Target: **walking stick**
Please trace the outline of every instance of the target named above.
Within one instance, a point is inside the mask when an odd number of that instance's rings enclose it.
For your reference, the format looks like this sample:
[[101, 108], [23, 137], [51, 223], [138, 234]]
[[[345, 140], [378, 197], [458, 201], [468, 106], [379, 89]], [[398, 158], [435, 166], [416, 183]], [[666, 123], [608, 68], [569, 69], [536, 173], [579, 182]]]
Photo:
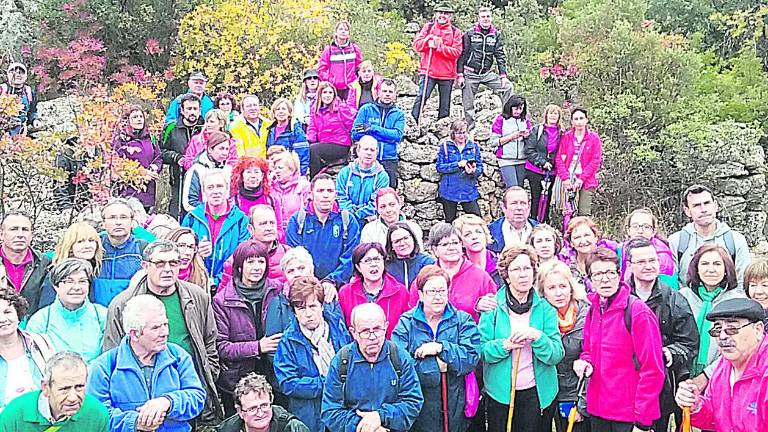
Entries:
[[448, 397], [447, 388], [447, 382], [448, 378], [446, 372], [441, 372], [442, 399], [443, 419], [443, 432], [449, 432], [448, 423], [448, 404], [447, 395]]
[[568, 421], [567, 432], [572, 432], [576, 421], [577, 408], [579, 396], [582, 392], [585, 380], [583, 375], [579, 380], [577, 387], [577, 400], [573, 407], [569, 410]]
[[682, 424], [681, 431], [684, 432], [691, 432], [691, 414], [690, 407], [685, 407], [682, 411]]
[[512, 428], [512, 422], [514, 409], [516, 389], [516, 384], [518, 372], [521, 353], [521, 348], [516, 348], [514, 355], [514, 364], [511, 379], [510, 400], [508, 413], [507, 422], [506, 432], [511, 432]]
[[422, 94], [420, 104], [419, 113], [419, 117], [417, 120], [417, 126], [420, 127], [422, 115], [424, 107], [426, 100], [427, 89], [429, 76], [429, 72], [431, 67], [431, 63], [433, 50], [432, 48], [428, 48], [428, 53], [427, 64], [424, 79], [424, 84], [422, 90]]

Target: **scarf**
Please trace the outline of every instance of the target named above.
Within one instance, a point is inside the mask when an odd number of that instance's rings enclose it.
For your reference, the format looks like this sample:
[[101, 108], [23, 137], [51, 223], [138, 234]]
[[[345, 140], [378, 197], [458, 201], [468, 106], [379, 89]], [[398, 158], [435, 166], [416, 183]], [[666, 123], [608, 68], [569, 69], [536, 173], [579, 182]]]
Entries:
[[190, 261], [190, 263], [187, 267], [181, 268], [179, 270], [179, 279], [185, 281], [189, 281], [189, 277], [190, 277], [193, 265], [193, 261]]
[[558, 310], [557, 312], [558, 318], [558, 326], [561, 334], [565, 334], [571, 331], [575, 327], [577, 316], [578, 309], [576, 304], [572, 302], [568, 307], [564, 315]]
[[260, 184], [256, 189], [250, 190], [252, 189], [247, 189], [241, 184], [238, 192], [240, 196], [250, 201], [256, 201], [262, 198], [264, 194], [263, 192], [263, 188]]
[[335, 355], [335, 351], [333, 346], [329, 339], [329, 324], [323, 319], [318, 327], [314, 330], [309, 330], [302, 326], [299, 326], [301, 332], [311, 343], [313, 350], [313, 360], [321, 376], [326, 377], [331, 361]]
[[526, 302], [521, 304], [511, 293], [509, 288], [507, 286], [506, 293], [506, 300], [508, 308], [513, 312], [519, 315], [524, 314], [531, 310], [532, 305], [533, 293], [529, 292]]
[[712, 302], [724, 291], [722, 287], [718, 287], [712, 291], [707, 290], [702, 283], [698, 288], [697, 292], [702, 301], [702, 306], [696, 318], [696, 322], [700, 336], [700, 347], [698, 357], [693, 366], [692, 377], [700, 374], [706, 366], [711, 338], [707, 332], [711, 329], [713, 323], [706, 319], [706, 315], [712, 310]]

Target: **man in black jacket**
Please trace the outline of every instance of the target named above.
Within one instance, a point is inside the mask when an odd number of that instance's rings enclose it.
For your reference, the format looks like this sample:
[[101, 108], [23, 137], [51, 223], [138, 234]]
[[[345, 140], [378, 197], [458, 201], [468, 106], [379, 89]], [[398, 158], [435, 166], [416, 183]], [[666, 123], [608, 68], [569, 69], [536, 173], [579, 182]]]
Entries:
[[183, 183], [184, 171], [181, 165], [181, 161], [185, 153], [188, 144], [192, 136], [202, 131], [203, 124], [200, 115], [200, 100], [196, 95], [189, 93], [180, 97], [181, 117], [179, 121], [172, 121], [166, 126], [161, 146], [163, 162], [169, 166], [171, 194], [168, 212], [173, 216], [180, 219], [183, 215], [180, 197]]
[[[462, 89], [462, 100], [465, 116], [469, 129], [474, 129], [474, 103], [475, 95], [481, 83], [489, 88], [500, 97], [503, 105], [512, 94], [513, 88], [507, 77], [506, 64], [506, 55], [504, 49], [502, 35], [492, 24], [492, 10], [488, 7], [480, 7], [478, 14], [478, 21], [473, 28], [467, 31], [463, 37], [463, 51], [457, 63], [457, 86]], [[498, 74], [492, 70], [495, 59], [498, 70]]]
[[26, 299], [29, 305], [28, 312], [29, 317], [38, 310], [42, 285], [46, 277], [50, 259], [44, 255], [34, 250], [30, 246], [33, 236], [33, 230], [31, 221], [27, 216], [17, 213], [7, 213], [0, 225], [0, 238], [3, 242], [0, 246], [0, 259], [4, 268], [7, 282]]
[[663, 342], [663, 355], [667, 369], [665, 383], [660, 396], [661, 418], [652, 426], [655, 431], [667, 431], [670, 415], [674, 414], [679, 421], [681, 412], [673, 399], [677, 384], [689, 378], [689, 366], [698, 353], [699, 345], [699, 332], [691, 309], [685, 297], [658, 280], [660, 268], [657, 252], [648, 239], [636, 238], [628, 242], [625, 252], [628, 259], [629, 284], [632, 288], [632, 293], [645, 302], [658, 318]]

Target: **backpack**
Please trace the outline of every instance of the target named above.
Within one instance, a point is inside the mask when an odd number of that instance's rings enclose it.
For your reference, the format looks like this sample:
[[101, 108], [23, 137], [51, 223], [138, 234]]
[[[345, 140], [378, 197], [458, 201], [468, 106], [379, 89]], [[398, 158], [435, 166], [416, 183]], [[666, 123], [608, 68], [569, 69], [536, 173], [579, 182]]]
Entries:
[[[689, 232], [685, 230], [681, 230], [677, 250], [677, 259], [678, 265], [680, 265], [682, 257], [688, 248], [690, 242], [691, 236]], [[723, 237], [725, 243], [725, 247], [735, 264], [736, 259], [736, 252], [735, 243], [732, 230], [730, 230], [725, 233]], [[678, 270], [682, 272], [682, 269]]]
[[[33, 99], [33, 95], [31, 87], [27, 85], [24, 85], [23, 88], [24, 95], [27, 97], [28, 103], [32, 103]], [[3, 83], [5, 84], [0, 85], [0, 94], [10, 94], [8, 84]]]
[[[348, 374], [352, 344], [349, 344], [342, 347], [339, 352], [340, 359], [339, 374], [342, 387], [342, 395], [344, 395], [345, 401], [346, 404], [346, 396], [345, 386]], [[399, 381], [402, 376], [402, 364], [397, 347], [392, 341], [388, 340], [386, 342], [389, 347], [389, 352], [388, 357], [390, 362], [395, 370], [395, 371]]]
[[[343, 209], [340, 211], [342, 220], [342, 240], [346, 242], [348, 235], [348, 230], [350, 222], [350, 214], [348, 210]], [[297, 215], [298, 235], [302, 235], [304, 230], [304, 226], [307, 214], [306, 208], [301, 208]]]

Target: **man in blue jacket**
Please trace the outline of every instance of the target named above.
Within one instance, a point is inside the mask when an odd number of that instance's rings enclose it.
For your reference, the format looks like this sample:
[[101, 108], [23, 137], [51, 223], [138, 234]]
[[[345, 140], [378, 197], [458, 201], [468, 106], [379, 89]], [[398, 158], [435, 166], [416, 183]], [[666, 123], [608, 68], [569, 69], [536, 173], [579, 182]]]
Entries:
[[373, 136], [366, 135], [361, 138], [357, 145], [357, 159], [351, 162], [337, 173], [336, 188], [337, 201], [341, 209], [350, 211], [364, 225], [364, 220], [373, 221], [376, 217], [376, 196], [378, 191], [386, 187], [390, 183], [388, 174], [376, 158], [377, 151], [383, 143], [379, 144]]
[[127, 333], [118, 346], [104, 353], [93, 362], [88, 384], [88, 393], [96, 397], [109, 411], [111, 432], [151, 431], [162, 432], [184, 432], [192, 430], [189, 421], [198, 416], [203, 409], [206, 395], [190, 356], [179, 346], [168, 342], [169, 324], [163, 303], [152, 295], [139, 295], [128, 301], [123, 314], [123, 327]]
[[530, 218], [530, 212], [531, 202], [529, 194], [524, 188], [518, 186], [514, 186], [507, 189], [504, 194], [501, 205], [503, 213], [503, 216], [495, 220], [488, 225], [489, 230], [492, 237], [492, 242], [488, 245], [488, 249], [496, 253], [501, 253], [506, 246], [513, 244], [526, 244], [534, 226], [539, 225], [537, 220]]
[[[188, 80], [188, 91], [184, 94], [193, 94], [199, 98], [201, 111], [200, 117], [204, 118], [208, 111], [214, 108], [214, 103], [211, 97], [205, 93], [205, 89], [208, 79], [206, 75], [203, 72], [197, 71], [191, 74]], [[182, 95], [175, 98], [170, 104], [165, 117], [164, 125], [167, 125], [178, 120], [180, 113], [180, 100]]]
[[250, 238], [248, 217], [238, 208], [229, 202], [229, 184], [226, 173], [221, 170], [213, 170], [205, 174], [201, 180], [203, 200], [194, 210], [186, 215], [182, 222], [182, 226], [191, 228], [199, 239], [198, 252], [205, 260], [205, 266], [217, 287], [223, 272], [225, 261], [232, 255], [239, 244]]
[[366, 303], [357, 306], [352, 310], [350, 331], [355, 342], [340, 349], [332, 360], [325, 382], [322, 404], [322, 421], [329, 430], [351, 432], [362, 430], [378, 431], [382, 428], [395, 432], [410, 430], [422, 407], [424, 400], [413, 360], [406, 351], [385, 339], [387, 324], [383, 309], [375, 303]]
[[389, 176], [389, 186], [396, 189], [398, 182], [398, 146], [404, 137], [405, 129], [405, 116], [402, 110], [394, 104], [397, 98], [397, 88], [395, 82], [390, 79], [384, 79], [380, 85], [378, 100], [374, 103], [365, 104], [358, 112], [352, 130], [352, 139], [358, 141], [364, 136], [368, 135], [373, 137], [380, 143], [378, 159]]
[[306, 207], [292, 216], [286, 230], [286, 243], [291, 247], [302, 246], [309, 251], [315, 261], [315, 276], [322, 281], [325, 289], [333, 289], [348, 282], [352, 272], [351, 254], [354, 248], [359, 244], [360, 234], [359, 225], [354, 216], [346, 210], [339, 210], [336, 200], [336, 183], [330, 175], [321, 172], [312, 180], [310, 200]]

